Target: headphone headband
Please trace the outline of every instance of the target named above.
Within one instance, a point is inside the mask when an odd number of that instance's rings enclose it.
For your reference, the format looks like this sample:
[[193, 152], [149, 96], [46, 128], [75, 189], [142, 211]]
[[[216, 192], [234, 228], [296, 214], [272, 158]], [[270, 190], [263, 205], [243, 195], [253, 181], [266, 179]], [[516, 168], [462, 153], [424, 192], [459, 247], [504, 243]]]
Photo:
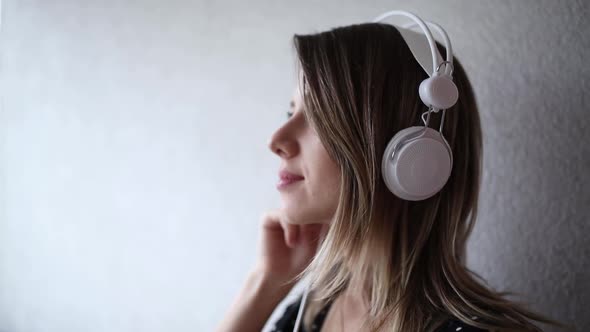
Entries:
[[[430, 77], [437, 75], [437, 67], [443, 62], [442, 57], [438, 51], [435, 40], [431, 31], [428, 27], [428, 25], [432, 26], [443, 38], [445, 46], [446, 60], [452, 67], [453, 63], [453, 58], [451, 42], [445, 30], [439, 24], [432, 22], [423, 20], [411, 12], [397, 10], [384, 13], [373, 20], [374, 23], [380, 22], [389, 17], [394, 16], [404, 16], [412, 19], [415, 22], [399, 27], [394, 25], [399, 31], [417, 61]], [[417, 26], [421, 28], [428, 41], [428, 48], [424, 44], [423, 37], [411, 29]], [[445, 74], [451, 75], [452, 71], [447, 73], [449, 67], [445, 67]]]

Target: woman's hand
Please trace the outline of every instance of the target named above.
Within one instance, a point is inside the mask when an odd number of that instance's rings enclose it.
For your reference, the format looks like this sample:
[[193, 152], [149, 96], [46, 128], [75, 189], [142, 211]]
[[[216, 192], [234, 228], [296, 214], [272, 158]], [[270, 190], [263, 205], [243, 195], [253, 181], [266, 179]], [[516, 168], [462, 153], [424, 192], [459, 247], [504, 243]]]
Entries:
[[322, 238], [329, 227], [325, 224], [311, 224], [299, 225], [289, 223], [285, 215], [282, 210], [272, 210], [263, 214], [262, 218], [260, 242], [260, 253], [258, 266], [269, 281], [280, 283], [286, 283], [306, 268], [315, 254], [321, 238]]
[[307, 266], [315, 254], [319, 241], [325, 234], [327, 227], [320, 224], [299, 225], [289, 224], [285, 215], [281, 210], [268, 211], [262, 216], [261, 225], [261, 234], [260, 255], [257, 265], [247, 276], [245, 284], [231, 306], [228, 312], [218, 328], [217, 332], [241, 332], [260, 331], [277, 305], [288, 294], [294, 283], [288, 283]]

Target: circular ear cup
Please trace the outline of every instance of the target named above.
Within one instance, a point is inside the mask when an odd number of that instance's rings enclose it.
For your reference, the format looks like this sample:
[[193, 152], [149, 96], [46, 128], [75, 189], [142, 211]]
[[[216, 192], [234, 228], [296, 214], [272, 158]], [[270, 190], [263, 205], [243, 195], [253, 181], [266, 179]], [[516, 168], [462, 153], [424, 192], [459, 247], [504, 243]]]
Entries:
[[[452, 152], [445, 138], [437, 131], [429, 127], [415, 126], [400, 131], [389, 141], [382, 160], [382, 175], [385, 183], [390, 191], [398, 197], [406, 200], [415, 201], [426, 199], [437, 193], [445, 184], [449, 178], [452, 167]], [[424, 128], [425, 132], [422, 136], [416, 137]], [[391, 157], [395, 150], [395, 156]]]
[[419, 87], [419, 95], [424, 104], [440, 110], [447, 109], [455, 105], [458, 99], [458, 90], [450, 75], [439, 74], [422, 81]]

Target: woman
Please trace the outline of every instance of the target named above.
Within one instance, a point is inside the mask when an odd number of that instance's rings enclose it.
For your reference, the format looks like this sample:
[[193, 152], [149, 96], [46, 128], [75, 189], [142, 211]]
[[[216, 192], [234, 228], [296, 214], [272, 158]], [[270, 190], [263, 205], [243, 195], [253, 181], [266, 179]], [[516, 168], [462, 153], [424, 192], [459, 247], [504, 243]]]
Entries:
[[[443, 133], [453, 153], [452, 171], [444, 187], [432, 197], [418, 201], [402, 200], [388, 189], [381, 176], [381, 159], [391, 136], [402, 129], [421, 124], [421, 115], [429, 110], [419, 98], [418, 87], [428, 76], [420, 66], [397, 28], [389, 24], [368, 23], [336, 28], [322, 33], [294, 36], [301, 82], [295, 90], [288, 119], [272, 136], [268, 148], [282, 159], [279, 187], [283, 203], [281, 210], [267, 213], [263, 218], [260, 257], [218, 331], [260, 331], [274, 309], [300, 277], [309, 275], [311, 291], [303, 314], [303, 331], [540, 331], [529, 321], [553, 322], [503, 298], [501, 294], [487, 288], [465, 265], [466, 242], [476, 218], [481, 174], [482, 144], [480, 121], [472, 88], [460, 63], [454, 58], [453, 79], [460, 95], [456, 104], [446, 111]], [[273, 328], [277, 331], [293, 331], [301, 302], [300, 298], [287, 308]], [[439, 114], [430, 118], [430, 127], [438, 128], [441, 118]]]

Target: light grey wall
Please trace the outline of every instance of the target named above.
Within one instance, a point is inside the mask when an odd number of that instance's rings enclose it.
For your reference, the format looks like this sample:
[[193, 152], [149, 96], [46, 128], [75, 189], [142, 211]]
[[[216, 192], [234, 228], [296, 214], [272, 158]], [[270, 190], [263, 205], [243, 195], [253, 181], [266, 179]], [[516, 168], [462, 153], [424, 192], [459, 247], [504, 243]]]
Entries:
[[495, 288], [517, 292], [535, 310], [576, 325], [580, 331], [590, 330], [588, 313], [590, 269], [588, 171], [590, 167], [588, 122], [589, 34], [587, 1], [323, 1], [317, 4], [311, 1], [7, 1], [3, 2], [1, 39], [0, 188], [0, 332], [158, 331], [211, 331], [221, 319], [256, 256], [258, 218], [263, 211], [280, 204], [274, 185], [279, 160], [267, 150], [266, 141], [284, 117], [294, 80], [290, 36], [368, 20], [392, 8], [409, 9], [448, 28], [456, 53], [470, 75], [479, 102], [485, 138], [484, 174], [479, 221], [470, 242], [469, 265]]

